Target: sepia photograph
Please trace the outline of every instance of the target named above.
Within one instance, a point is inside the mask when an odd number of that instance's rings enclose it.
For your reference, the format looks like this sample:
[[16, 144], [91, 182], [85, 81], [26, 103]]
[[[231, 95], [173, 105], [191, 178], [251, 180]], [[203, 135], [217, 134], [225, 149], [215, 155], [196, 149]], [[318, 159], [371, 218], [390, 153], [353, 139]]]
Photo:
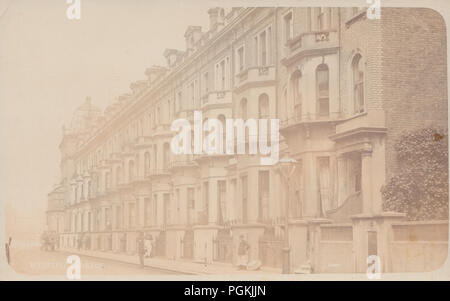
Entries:
[[[450, 4], [445, 1], [394, 1], [366, 0], [342, 1], [275, 1], [83, 0], [0, 0], [0, 280], [336, 280], [450, 280], [449, 248], [448, 75], [448, 23], [450, 19]], [[267, 294], [264, 285], [230, 286], [227, 291], [188, 284], [181, 294], [216, 297], [220, 295], [260, 297]]]

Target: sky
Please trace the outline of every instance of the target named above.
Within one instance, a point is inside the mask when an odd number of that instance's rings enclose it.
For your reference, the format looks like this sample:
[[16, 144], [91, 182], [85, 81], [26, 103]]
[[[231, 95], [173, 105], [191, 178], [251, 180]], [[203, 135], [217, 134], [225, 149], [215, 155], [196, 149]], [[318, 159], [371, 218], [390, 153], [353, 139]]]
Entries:
[[145, 69], [155, 64], [165, 65], [163, 51], [167, 48], [185, 49], [184, 33], [188, 25], [201, 25], [206, 31], [209, 23], [205, 2], [200, 6], [196, 1], [154, 0], [81, 0], [81, 20], [70, 20], [65, 16], [68, 5], [65, 0], [42, 0], [38, 1], [0, 0], [0, 199], [26, 216], [42, 218], [47, 195], [59, 178], [59, 145], [62, 135], [62, 126], [69, 124], [75, 109], [82, 104], [87, 95], [91, 97], [93, 103], [103, 109], [120, 95], [129, 91], [130, 82], [145, 79]]

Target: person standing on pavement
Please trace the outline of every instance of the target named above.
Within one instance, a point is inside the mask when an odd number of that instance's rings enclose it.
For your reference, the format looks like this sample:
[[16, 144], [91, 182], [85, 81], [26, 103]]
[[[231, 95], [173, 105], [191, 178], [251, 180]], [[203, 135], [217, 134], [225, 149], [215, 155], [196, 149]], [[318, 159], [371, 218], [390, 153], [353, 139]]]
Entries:
[[152, 241], [153, 239], [151, 234], [147, 234], [146, 233], [144, 242], [145, 246], [145, 258], [149, 258], [151, 256], [152, 248]]
[[244, 235], [241, 235], [240, 238], [240, 242], [238, 248], [238, 269], [240, 270], [245, 269], [247, 268], [248, 260], [248, 252], [250, 248], [250, 247], [246, 240], [245, 239]]
[[145, 249], [144, 240], [144, 236], [143, 232], [139, 232], [137, 239], [136, 245], [137, 249], [138, 257], [139, 255], [139, 260], [141, 268], [144, 268], [144, 263]]

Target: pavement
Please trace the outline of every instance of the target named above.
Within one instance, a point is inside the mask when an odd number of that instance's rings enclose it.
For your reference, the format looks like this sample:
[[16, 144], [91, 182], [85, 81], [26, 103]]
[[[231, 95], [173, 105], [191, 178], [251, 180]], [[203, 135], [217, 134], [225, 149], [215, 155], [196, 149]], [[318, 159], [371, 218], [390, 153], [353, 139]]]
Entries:
[[[144, 262], [145, 267], [179, 273], [181, 274], [200, 275], [217, 275], [238, 274], [242, 274], [246, 275], [254, 273], [259, 274], [280, 274], [282, 269], [263, 267], [255, 271], [239, 270], [230, 263], [225, 263], [215, 262], [211, 263], [195, 262], [188, 260], [180, 259], [174, 260], [162, 258], [146, 258]], [[137, 255], [121, 254], [111, 252], [70, 249], [62, 249], [59, 251], [69, 254], [74, 254], [82, 256], [86, 256], [96, 258], [100, 258], [120, 262], [139, 265], [139, 259]]]

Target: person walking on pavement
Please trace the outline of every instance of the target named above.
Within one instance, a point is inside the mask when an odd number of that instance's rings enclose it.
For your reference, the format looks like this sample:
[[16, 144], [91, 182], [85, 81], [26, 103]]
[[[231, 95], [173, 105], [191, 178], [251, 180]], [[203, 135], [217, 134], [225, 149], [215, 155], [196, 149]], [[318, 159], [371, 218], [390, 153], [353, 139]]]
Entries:
[[241, 235], [240, 238], [240, 242], [238, 248], [238, 269], [240, 270], [245, 269], [247, 268], [248, 260], [248, 252], [250, 248], [249, 244], [246, 241], [244, 235]]
[[143, 232], [139, 232], [137, 239], [136, 245], [137, 249], [138, 257], [139, 255], [139, 260], [141, 268], [144, 268], [144, 263], [145, 249], [144, 240], [144, 236]]

